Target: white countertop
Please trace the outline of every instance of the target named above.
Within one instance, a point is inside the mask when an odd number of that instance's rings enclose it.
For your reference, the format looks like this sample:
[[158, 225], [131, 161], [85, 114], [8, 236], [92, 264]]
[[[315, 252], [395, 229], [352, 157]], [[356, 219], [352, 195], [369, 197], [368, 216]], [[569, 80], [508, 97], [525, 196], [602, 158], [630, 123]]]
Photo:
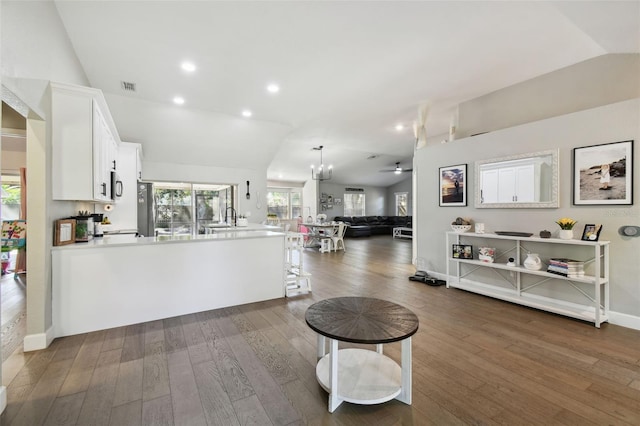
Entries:
[[95, 238], [88, 242], [82, 242], [66, 245], [53, 247], [54, 250], [59, 250], [113, 247], [123, 246], [140, 245], [164, 244], [187, 243], [209, 241], [218, 241], [248, 239], [277, 237], [281, 237], [285, 234], [280, 228], [264, 225], [252, 224], [255, 226], [243, 227], [220, 228], [211, 234], [185, 235], [175, 236], [143, 237], [138, 238], [133, 234], [116, 234], [106, 235], [100, 238]]

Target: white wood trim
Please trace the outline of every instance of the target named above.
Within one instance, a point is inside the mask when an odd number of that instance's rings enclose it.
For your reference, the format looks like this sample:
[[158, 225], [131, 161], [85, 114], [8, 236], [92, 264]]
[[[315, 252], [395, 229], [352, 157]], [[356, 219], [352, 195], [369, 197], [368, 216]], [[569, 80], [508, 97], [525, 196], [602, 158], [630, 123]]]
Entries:
[[6, 387], [4, 386], [0, 386], [0, 413], [3, 413], [7, 405], [7, 396]]
[[609, 311], [609, 323], [633, 329], [640, 330], [640, 317], [618, 312]]
[[53, 327], [49, 327], [45, 333], [41, 333], [26, 335], [23, 341], [24, 352], [26, 352], [45, 349], [50, 345], [54, 338], [54, 332]]

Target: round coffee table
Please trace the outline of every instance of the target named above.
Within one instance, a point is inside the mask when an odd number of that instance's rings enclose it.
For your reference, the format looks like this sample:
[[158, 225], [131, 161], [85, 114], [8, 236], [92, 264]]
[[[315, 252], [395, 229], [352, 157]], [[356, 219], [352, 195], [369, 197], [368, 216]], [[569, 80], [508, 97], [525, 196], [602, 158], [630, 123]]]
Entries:
[[[310, 306], [306, 312], [305, 319], [310, 328], [318, 333], [318, 362], [316, 368], [316, 375], [320, 384], [329, 394], [329, 411], [333, 412], [343, 401], [360, 404], [376, 404], [395, 399], [411, 405], [411, 336], [417, 332], [419, 324], [417, 316], [406, 308], [395, 303], [379, 299], [360, 297], [340, 297], [321, 301]], [[382, 344], [401, 341], [401, 366], [383, 354]], [[376, 351], [351, 348], [338, 350], [338, 341], [365, 344], [376, 344]], [[327, 355], [325, 338], [329, 338], [330, 351]]]

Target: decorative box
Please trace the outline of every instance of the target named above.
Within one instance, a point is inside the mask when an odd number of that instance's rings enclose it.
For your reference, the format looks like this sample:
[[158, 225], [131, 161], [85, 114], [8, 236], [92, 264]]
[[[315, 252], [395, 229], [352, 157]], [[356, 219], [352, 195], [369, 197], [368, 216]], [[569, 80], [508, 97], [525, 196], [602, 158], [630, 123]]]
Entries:
[[484, 262], [491, 263], [493, 263], [495, 258], [495, 248], [487, 247], [480, 247], [479, 250], [479, 254], [478, 259]]

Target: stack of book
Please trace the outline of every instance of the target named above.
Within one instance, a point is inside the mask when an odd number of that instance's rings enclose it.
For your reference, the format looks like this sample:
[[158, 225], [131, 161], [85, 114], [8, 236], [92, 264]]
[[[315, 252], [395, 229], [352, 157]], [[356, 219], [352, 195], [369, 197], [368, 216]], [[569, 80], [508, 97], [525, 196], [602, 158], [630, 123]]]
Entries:
[[576, 260], [564, 258], [551, 258], [548, 265], [547, 272], [564, 276], [570, 278], [577, 278], [584, 277], [584, 262]]

